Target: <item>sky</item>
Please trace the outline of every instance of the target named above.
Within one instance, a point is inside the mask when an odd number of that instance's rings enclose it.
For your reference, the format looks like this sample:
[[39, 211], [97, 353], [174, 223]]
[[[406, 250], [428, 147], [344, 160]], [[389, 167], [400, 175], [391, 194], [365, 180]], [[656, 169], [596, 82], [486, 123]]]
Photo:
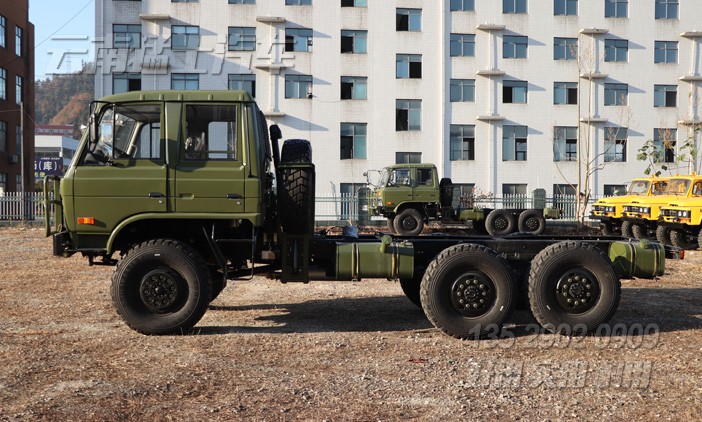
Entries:
[[57, 73], [62, 74], [79, 71], [83, 62], [92, 61], [94, 54], [95, 0], [29, 0], [29, 13], [30, 21], [35, 25], [35, 79], [43, 79]]

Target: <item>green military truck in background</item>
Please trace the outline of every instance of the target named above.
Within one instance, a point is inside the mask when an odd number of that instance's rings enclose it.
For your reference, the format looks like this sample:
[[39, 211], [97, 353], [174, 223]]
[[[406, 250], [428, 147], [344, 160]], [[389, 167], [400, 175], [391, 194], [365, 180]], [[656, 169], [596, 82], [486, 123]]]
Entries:
[[620, 238], [539, 236], [526, 234], [501, 238], [482, 236], [395, 236], [379, 233], [359, 234], [355, 228], [314, 232], [315, 176], [311, 143], [301, 139], [287, 140], [280, 149], [281, 130], [275, 125], [270, 126], [252, 98], [245, 91], [137, 91], [106, 97], [91, 104], [89, 125], [63, 178], [49, 177], [44, 183], [47, 235], [53, 237], [53, 255], [67, 257], [79, 252], [92, 264], [114, 266], [110, 291], [114, 308], [129, 327], [143, 334], [177, 334], [191, 331], [227, 283], [261, 274], [287, 282], [308, 282], [312, 280], [360, 281], [367, 278], [398, 280], [406, 296], [423, 310], [430, 321], [443, 332], [458, 338], [478, 338], [501, 328], [520, 297], [527, 300], [534, 317], [550, 331], [577, 334], [591, 332], [614, 315], [620, 300], [620, 277], [654, 277], [664, 274], [665, 257], [676, 257], [675, 250], [656, 243]]
[[599, 220], [599, 226], [604, 235], [612, 235], [621, 233], [624, 237], [633, 237], [632, 227], [632, 223], [623, 219], [622, 214], [624, 205], [643, 197], [655, 196], [664, 194], [669, 178], [662, 177], [634, 178], [629, 185], [625, 195], [602, 198], [595, 202], [592, 207], [590, 218], [594, 220]]
[[373, 184], [369, 200], [369, 211], [371, 215], [384, 217], [387, 221], [387, 226], [390, 231], [401, 235], [416, 235], [422, 232], [425, 225], [435, 221], [447, 225], [472, 223], [472, 227], [480, 234], [487, 233], [494, 236], [503, 236], [517, 231], [525, 233], [542, 234], [546, 227], [546, 219], [559, 219], [563, 212], [558, 209], [545, 207], [545, 191], [541, 190], [534, 191], [533, 208], [509, 208], [499, 209], [471, 207], [454, 206], [454, 186], [450, 178], [439, 179], [435, 164], [421, 163], [423, 164], [400, 164], [384, 167], [380, 173], [379, 181]]

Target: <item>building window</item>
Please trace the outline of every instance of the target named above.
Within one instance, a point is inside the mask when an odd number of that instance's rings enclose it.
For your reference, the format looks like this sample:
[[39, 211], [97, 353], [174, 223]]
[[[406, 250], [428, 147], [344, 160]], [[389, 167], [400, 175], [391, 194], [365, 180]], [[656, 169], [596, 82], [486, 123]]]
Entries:
[[504, 80], [503, 83], [503, 103], [523, 104], [527, 104], [527, 97], [528, 85], [526, 81], [510, 80]]
[[199, 3], [199, 0], [171, 0], [171, 2], [176, 3]]
[[450, 125], [450, 160], [454, 161], [461, 160], [475, 160], [475, 125]]
[[341, 99], [363, 100], [367, 99], [367, 77], [359, 77], [341, 76]]
[[171, 28], [171, 48], [181, 50], [191, 50], [198, 49], [200, 40], [200, 28], [197, 26], [191, 26], [173, 25]]
[[527, 0], [503, 0], [503, 13], [508, 14], [523, 14], [527, 13]]
[[605, 0], [605, 18], [626, 18], [628, 15], [628, 0]]
[[16, 26], [15, 35], [15, 52], [17, 56], [22, 56], [23, 46], [23, 29], [18, 26]]
[[341, 30], [341, 53], [359, 54], [363, 54], [367, 53], [367, 31], [357, 30]]
[[312, 0], [285, 0], [285, 5], [310, 5], [312, 4]]
[[422, 78], [422, 55], [396, 54], [396, 78], [400, 79], [409, 78]]
[[654, 50], [654, 63], [677, 63], [678, 57], [678, 43], [675, 41], [655, 41]]
[[22, 103], [23, 99], [23, 79], [20, 75], [16, 75], [16, 102], [18, 105]]
[[115, 94], [141, 90], [141, 74], [137, 73], [124, 73], [120, 74], [113, 74], [112, 87], [112, 93]]
[[655, 0], [655, 19], [677, 19], [678, 17], [679, 0]]
[[421, 9], [412, 9], [396, 8], [396, 31], [405, 31], [416, 32], [421, 31]]
[[503, 161], [527, 161], [527, 126], [517, 126], [505, 125], [503, 128]]
[[199, 74], [186, 74], [173, 73], [171, 76], [171, 90], [199, 90]]
[[576, 190], [575, 186], [568, 184], [553, 184], [553, 197], [574, 197], [576, 194]]
[[475, 11], [475, 0], [450, 0], [450, 11]]
[[6, 47], [6, 26], [7, 22], [5, 17], [2, 15], [0, 15], [0, 47]]
[[616, 39], [605, 39], [605, 62], [626, 62], [628, 59], [628, 40]]
[[528, 37], [524, 36], [515, 36], [505, 35], [503, 38], [503, 58], [527, 58]]
[[676, 153], [675, 155], [676, 146], [677, 130], [674, 128], [655, 128], [654, 133], [653, 140], [657, 162], [672, 163], [676, 162]]
[[311, 98], [312, 94], [312, 82], [313, 80], [311, 75], [295, 74], [285, 75], [285, 98], [296, 99]]
[[7, 133], [7, 123], [4, 121], [0, 121], [0, 152], [8, 152]]
[[475, 34], [459, 34], [452, 33], [450, 36], [450, 57], [475, 57]]
[[605, 83], [605, 93], [604, 106], [626, 106], [628, 103], [628, 84]]
[[527, 191], [527, 184], [502, 184], [502, 195], [526, 195]]
[[22, 130], [20, 125], [16, 125], [15, 141], [15, 154], [19, 154], [22, 148]]
[[256, 76], [253, 74], [228, 74], [228, 90], [243, 90], [248, 92], [250, 96], [256, 98]]
[[556, 126], [554, 129], [554, 161], [577, 161], [577, 135], [578, 127], [568, 127]]
[[604, 143], [604, 162], [626, 162], [626, 153], [627, 129], [618, 127], [605, 128], [606, 132], [606, 135]]
[[396, 131], [417, 131], [421, 130], [421, 100], [396, 100]]
[[367, 7], [367, 0], [341, 0], [341, 7]]
[[137, 49], [141, 48], [141, 25], [137, 24], [133, 25], [121, 24], [113, 24], [113, 48], [126, 48]]
[[0, 99], [2, 100], [6, 100], [7, 98], [7, 73], [6, 69], [2, 68], [0, 68]]
[[475, 80], [469, 79], [450, 79], [450, 102], [475, 102]]
[[555, 37], [554, 40], [554, 60], [576, 60], [578, 51], [578, 45], [577, 38], [565, 38]]
[[673, 85], [654, 85], [654, 107], [676, 107], [677, 103], [677, 86]]
[[285, 33], [285, 52], [312, 52], [313, 33], [312, 29], [304, 28], [286, 28]]
[[255, 4], [255, 0], [229, 0], [228, 3], [231, 4]]
[[559, 16], [565, 15], [566, 16], [576, 16], [577, 14], [578, 0], [554, 0], [554, 15]]
[[578, 89], [577, 82], [554, 82], [554, 104], [559, 105], [573, 105], [577, 104], [578, 98]]
[[[255, 51], [256, 47], [256, 27], [228, 27], [228, 51]], [[287, 47], [287, 36], [286, 38], [286, 49]]]
[[367, 127], [367, 123], [341, 123], [340, 134], [340, 159], [366, 159], [366, 149]]
[[398, 164], [408, 164], [421, 163], [421, 152], [396, 152], [396, 156], [395, 163]]

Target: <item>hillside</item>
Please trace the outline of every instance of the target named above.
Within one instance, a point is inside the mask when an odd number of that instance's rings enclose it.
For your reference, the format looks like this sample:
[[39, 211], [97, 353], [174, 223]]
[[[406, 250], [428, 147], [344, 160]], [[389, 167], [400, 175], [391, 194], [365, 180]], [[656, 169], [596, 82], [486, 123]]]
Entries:
[[87, 64], [81, 72], [65, 75], [54, 75], [50, 78], [35, 82], [36, 95], [35, 104], [36, 115], [35, 119], [38, 124], [72, 124], [78, 127], [86, 122], [88, 117], [88, 105], [94, 96], [94, 75], [90, 72], [86, 72]]

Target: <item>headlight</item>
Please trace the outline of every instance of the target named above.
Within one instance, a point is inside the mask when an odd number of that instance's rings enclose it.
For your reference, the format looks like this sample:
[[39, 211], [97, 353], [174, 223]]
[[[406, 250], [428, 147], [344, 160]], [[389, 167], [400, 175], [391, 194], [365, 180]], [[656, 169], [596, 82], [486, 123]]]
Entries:
[[691, 216], [691, 211], [689, 210], [682, 210], [678, 211], [678, 217], [685, 218], [690, 218]]

